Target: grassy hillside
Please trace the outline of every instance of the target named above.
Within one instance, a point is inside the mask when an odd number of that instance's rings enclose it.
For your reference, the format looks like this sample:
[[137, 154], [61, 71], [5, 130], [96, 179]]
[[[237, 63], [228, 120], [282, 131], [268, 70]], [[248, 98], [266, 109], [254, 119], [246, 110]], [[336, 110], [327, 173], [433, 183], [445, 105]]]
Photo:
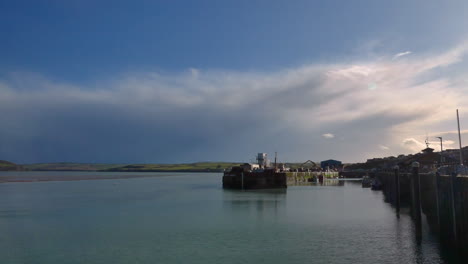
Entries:
[[105, 164], [83, 163], [71, 163], [64, 162], [60, 163], [42, 163], [21, 165], [23, 170], [36, 171], [122, 171], [143, 172], [147, 171], [162, 172], [199, 172], [222, 171], [225, 169], [239, 164], [240, 163], [218, 162], [204, 162], [181, 164]]
[[18, 165], [17, 165], [14, 163], [6, 161], [0, 160], [0, 171], [4, 171], [17, 170], [19, 169]]
[[144, 172], [144, 171], [167, 172], [185, 172], [183, 171], [192, 172], [218, 172], [222, 171], [227, 168], [238, 165], [240, 163], [217, 162], [199, 162], [197, 163], [175, 164], [136, 164], [128, 165], [116, 168], [109, 169], [109, 171], [139, 171]]
[[107, 170], [113, 168], [124, 166], [126, 164], [106, 164], [84, 163], [70, 163], [63, 162], [59, 163], [47, 163], [27, 164], [22, 166], [24, 170], [41, 171], [96, 171]]
[[[110, 164], [88, 163], [74, 163], [62, 162], [60, 163], [42, 163], [21, 165], [21, 170], [36, 171], [119, 171], [126, 172], [124, 171], [139, 172], [181, 172], [220, 172], [230, 167], [239, 165], [241, 163], [225, 162], [201, 162], [193, 163], [171, 164]], [[300, 167], [301, 163], [286, 163], [286, 167], [294, 169]], [[310, 164], [303, 166], [307, 168], [311, 165]], [[16, 165], [14, 163], [15, 168], [16, 170]]]

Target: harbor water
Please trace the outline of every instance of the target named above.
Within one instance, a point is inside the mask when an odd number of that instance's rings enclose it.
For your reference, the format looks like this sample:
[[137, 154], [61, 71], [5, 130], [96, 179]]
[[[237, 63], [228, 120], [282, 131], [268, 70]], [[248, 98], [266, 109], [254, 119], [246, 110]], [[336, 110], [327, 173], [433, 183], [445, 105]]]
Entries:
[[[234, 191], [221, 189], [221, 174], [183, 173], [152, 173], [144, 177], [134, 178], [130, 175], [117, 179], [70, 181], [14, 182], [0, 184], [0, 263], [45, 263], [49, 264], [86, 263], [244, 263], [457, 263], [456, 258], [442, 246], [424, 222], [422, 240], [416, 239], [412, 219], [404, 209], [398, 217], [390, 204], [385, 203], [382, 193], [362, 188], [359, 181], [330, 181], [323, 185], [290, 186], [285, 190]], [[18, 177], [28, 178], [28, 174], [23, 172]], [[63, 177], [67, 177], [67, 172], [59, 172]], [[86, 179], [90, 173], [83, 173]]]

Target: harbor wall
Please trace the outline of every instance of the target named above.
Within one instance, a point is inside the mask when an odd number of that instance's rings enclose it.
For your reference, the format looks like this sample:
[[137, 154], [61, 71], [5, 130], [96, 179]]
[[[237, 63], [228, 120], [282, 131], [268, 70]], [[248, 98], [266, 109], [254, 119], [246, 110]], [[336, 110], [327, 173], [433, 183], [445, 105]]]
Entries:
[[419, 173], [416, 168], [416, 171], [409, 173], [401, 173], [397, 170], [392, 171], [378, 172], [371, 175], [378, 179], [382, 182], [385, 201], [390, 203], [395, 206], [398, 212], [400, 206], [410, 207], [413, 218], [415, 219], [416, 225], [420, 224], [420, 219], [418, 222], [418, 214], [425, 216], [431, 229], [439, 235], [442, 243], [459, 249], [466, 258], [468, 247], [468, 177], [452, 175], [441, 175], [437, 173]]
[[256, 173], [249, 172], [233, 173], [227, 173], [223, 175], [223, 188], [232, 189], [266, 189], [283, 188], [287, 188], [287, 178], [285, 173], [277, 173], [272, 170], [267, 171]]
[[344, 172], [340, 172], [340, 176], [344, 177], [345, 178], [361, 178], [369, 174], [367, 171], [342, 171]]
[[287, 177], [289, 181], [293, 180], [299, 182], [305, 182], [310, 181], [315, 179], [319, 176], [321, 175], [326, 178], [335, 178], [339, 177], [339, 172], [332, 172], [320, 171], [316, 171], [314, 172], [286, 172]]

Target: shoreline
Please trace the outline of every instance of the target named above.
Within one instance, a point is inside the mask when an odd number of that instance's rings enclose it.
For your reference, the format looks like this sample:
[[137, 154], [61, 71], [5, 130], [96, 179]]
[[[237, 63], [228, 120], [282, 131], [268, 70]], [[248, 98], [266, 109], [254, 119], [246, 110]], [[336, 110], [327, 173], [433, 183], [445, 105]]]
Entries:
[[[17, 175], [12, 175], [0, 176], [0, 184], [7, 183], [16, 183], [39, 182], [62, 181], [73, 181], [96, 180], [105, 180], [120, 179], [143, 178], [158, 177], [177, 176], [170, 173], [184, 173], [182, 172], [165, 172], [169, 174], [156, 175], [146, 174], [119, 175], [113, 174], [115, 175], [29, 175], [25, 176]], [[100, 173], [104, 171], [98, 171], [95, 173]], [[59, 172], [57, 171], [48, 171], [51, 172]], [[26, 171], [29, 172], [36, 172], [34, 171]], [[214, 173], [212, 172], [204, 172], [207, 173]], [[191, 172], [184, 172], [187, 173], [193, 173]], [[85, 172], [87, 171], [80, 171]], [[81, 172], [77, 171], [75, 172]]]

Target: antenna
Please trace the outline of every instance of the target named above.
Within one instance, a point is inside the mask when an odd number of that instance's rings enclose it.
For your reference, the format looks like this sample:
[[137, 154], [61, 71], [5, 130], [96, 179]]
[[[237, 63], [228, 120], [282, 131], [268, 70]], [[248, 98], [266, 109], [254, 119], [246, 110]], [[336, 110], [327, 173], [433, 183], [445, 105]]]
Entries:
[[426, 148], [429, 148], [429, 145], [428, 134], [426, 130], [426, 141], [425, 139]]

